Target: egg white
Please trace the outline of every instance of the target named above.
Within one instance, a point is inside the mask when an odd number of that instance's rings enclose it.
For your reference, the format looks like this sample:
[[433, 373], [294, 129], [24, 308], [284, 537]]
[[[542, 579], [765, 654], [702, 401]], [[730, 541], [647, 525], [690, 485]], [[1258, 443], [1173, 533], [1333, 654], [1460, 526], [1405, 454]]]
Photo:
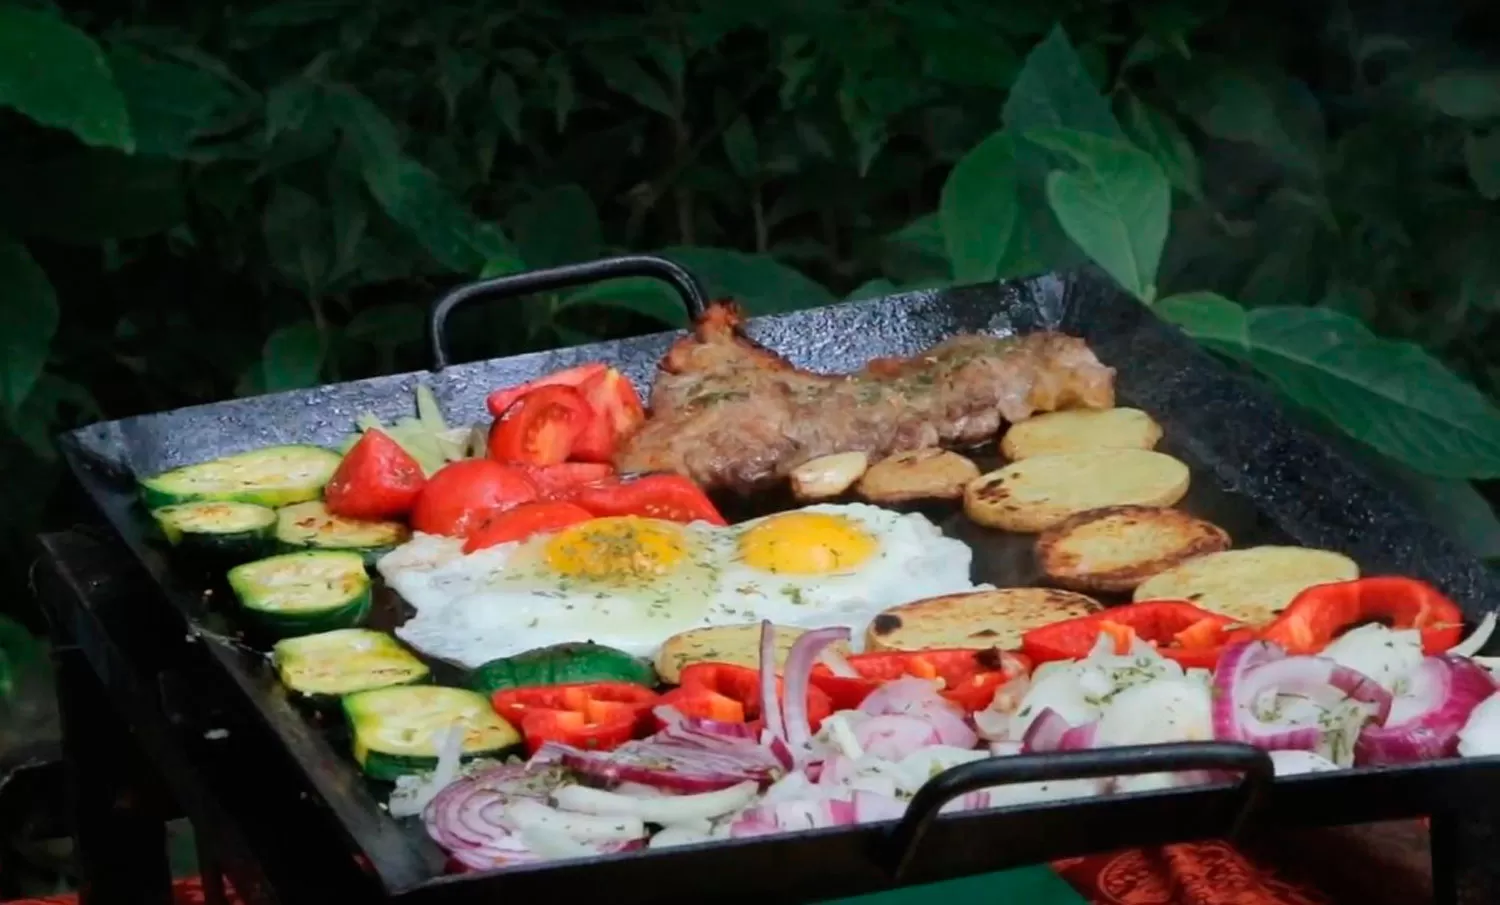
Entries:
[[668, 573], [644, 586], [612, 586], [607, 579], [582, 581], [553, 572], [539, 553], [549, 534], [464, 555], [461, 540], [420, 534], [382, 558], [376, 565], [387, 584], [417, 611], [396, 633], [398, 637], [422, 653], [470, 668], [498, 658], [558, 643], [591, 641], [641, 656], [651, 656], [669, 636], [692, 628], [770, 620], [778, 624], [808, 628], [836, 625], [850, 626], [857, 649], [870, 619], [886, 608], [920, 598], [976, 589], [970, 578], [971, 551], [963, 542], [944, 537], [936, 526], [920, 514], [900, 514], [867, 504], [809, 506], [797, 511], [837, 515], [854, 523], [877, 542], [877, 551], [857, 566], [822, 575], [777, 574], [753, 567], [741, 558], [737, 541], [745, 532], [776, 517], [771, 516], [720, 529], [704, 523], [677, 526], [691, 552]]

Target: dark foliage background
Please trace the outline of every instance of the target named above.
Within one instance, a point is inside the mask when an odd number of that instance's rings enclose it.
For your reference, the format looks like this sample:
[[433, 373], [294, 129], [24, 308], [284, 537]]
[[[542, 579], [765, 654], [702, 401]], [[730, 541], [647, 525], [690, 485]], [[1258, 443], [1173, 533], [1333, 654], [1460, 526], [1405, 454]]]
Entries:
[[[632, 250], [663, 250], [759, 313], [918, 286], [997, 279], [1090, 262], [1215, 350], [1247, 362], [1289, 398], [1347, 435], [1481, 555], [1500, 556], [1500, 525], [1475, 485], [1500, 475], [1500, 62], [1481, 36], [1500, 33], [1488, 4], [1370, 2], [1231, 4], [1218, 0], [777, 0], [627, 4], [366, 0], [194, 3], [124, 0], [87, 7], [0, 0], [0, 513], [11, 614], [24, 619], [27, 538], [59, 513], [54, 432], [84, 421], [423, 366], [420, 321], [426, 302], [457, 280]], [[650, 287], [623, 283], [467, 315], [465, 357], [486, 357], [681, 324], [675, 304]], [[6, 625], [0, 683], [46, 686], [25, 632]]]

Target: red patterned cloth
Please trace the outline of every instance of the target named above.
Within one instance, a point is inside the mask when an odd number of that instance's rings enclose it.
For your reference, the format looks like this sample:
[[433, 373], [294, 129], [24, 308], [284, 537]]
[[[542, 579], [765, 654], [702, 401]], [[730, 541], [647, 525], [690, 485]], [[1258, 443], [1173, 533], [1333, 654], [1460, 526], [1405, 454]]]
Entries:
[[1093, 905], [1331, 905], [1330, 900], [1312, 889], [1285, 881], [1264, 865], [1257, 864], [1224, 842], [1178, 843], [1155, 848], [1136, 849], [1053, 862], [1052, 867]]
[[[174, 905], [207, 905], [200, 877], [190, 877], [173, 880], [173, 895]], [[0, 905], [79, 905], [76, 893], [62, 895], [11, 901]], [[242, 905], [226, 879], [225, 886], [227, 901], [233, 905]]]

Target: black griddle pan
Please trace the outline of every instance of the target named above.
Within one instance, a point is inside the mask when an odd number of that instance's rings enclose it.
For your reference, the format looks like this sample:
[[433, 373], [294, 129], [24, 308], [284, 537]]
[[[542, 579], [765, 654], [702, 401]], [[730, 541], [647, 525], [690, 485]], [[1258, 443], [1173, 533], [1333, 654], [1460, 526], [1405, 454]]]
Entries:
[[[481, 422], [487, 392], [586, 361], [608, 360], [644, 390], [676, 332], [451, 366], [444, 332], [454, 307], [622, 277], [653, 277], [671, 285], [692, 315], [702, 311], [707, 296], [691, 274], [663, 258], [631, 256], [482, 281], [453, 290], [431, 309], [430, 337], [436, 369], [204, 405], [90, 425], [62, 436], [65, 457], [89, 498], [161, 587], [162, 595], [138, 605], [174, 608], [241, 695], [232, 705], [271, 729], [315, 797], [329, 809], [353, 851], [367, 860], [390, 901], [436, 903], [553, 899], [606, 889], [611, 902], [812, 901], [1118, 848], [1229, 835], [1243, 825], [1335, 825], [1423, 815], [1472, 817], [1500, 801], [1500, 757], [1273, 778], [1269, 757], [1253, 747], [1222, 743], [1190, 743], [1001, 758], [956, 767], [930, 780], [899, 822], [645, 852], [476, 874], [444, 875], [444, 857], [416, 820], [396, 822], [382, 810], [383, 790], [361, 779], [339, 727], [289, 702], [257, 644], [245, 642], [220, 579], [170, 559], [156, 542], [136, 499], [135, 477], [263, 446], [292, 442], [333, 445], [353, 430], [355, 416], [368, 410], [387, 422], [411, 414], [417, 381], [429, 383], [451, 424]], [[1225, 526], [1239, 547], [1280, 542], [1335, 549], [1356, 559], [1366, 574], [1399, 573], [1426, 578], [1461, 603], [1470, 622], [1500, 605], [1500, 585], [1485, 567], [1257, 384], [1215, 360], [1144, 307], [1096, 277], [1080, 274], [908, 293], [753, 319], [747, 332], [802, 367], [825, 372], [853, 371], [875, 356], [909, 356], [959, 332], [1019, 333], [1055, 328], [1085, 338], [1101, 360], [1116, 369], [1118, 402], [1147, 410], [1166, 431], [1162, 448], [1189, 463], [1194, 487], [1180, 507]], [[1013, 782], [1144, 773], [1207, 768], [1232, 778], [1212, 785], [937, 817], [943, 803], [972, 789]], [[976, 580], [1006, 587], [1038, 583], [1029, 539], [984, 531], [951, 512], [936, 512], [943, 529], [974, 545]], [[384, 594], [372, 619], [381, 628], [405, 618], [399, 602]]]

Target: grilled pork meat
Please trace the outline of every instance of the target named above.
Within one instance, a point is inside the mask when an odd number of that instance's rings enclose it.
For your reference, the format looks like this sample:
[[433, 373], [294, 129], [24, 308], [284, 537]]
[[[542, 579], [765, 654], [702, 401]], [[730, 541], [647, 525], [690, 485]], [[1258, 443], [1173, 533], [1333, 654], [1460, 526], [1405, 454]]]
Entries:
[[618, 451], [614, 462], [622, 472], [666, 471], [687, 475], [704, 487], [748, 493], [775, 484], [808, 459], [839, 452], [866, 451], [874, 460], [896, 452], [939, 445], [972, 445], [993, 437], [1003, 421], [1022, 421], [1037, 412], [1072, 407], [1108, 408], [1114, 404], [1113, 370], [1101, 364], [1081, 339], [1051, 332], [1004, 338], [973, 334], [956, 336], [912, 358], [875, 358], [859, 373], [829, 376], [802, 370], [743, 334], [741, 313], [729, 303], [716, 303], [699, 319], [692, 334], [677, 341], [664, 358], [650, 396], [651, 417]]

